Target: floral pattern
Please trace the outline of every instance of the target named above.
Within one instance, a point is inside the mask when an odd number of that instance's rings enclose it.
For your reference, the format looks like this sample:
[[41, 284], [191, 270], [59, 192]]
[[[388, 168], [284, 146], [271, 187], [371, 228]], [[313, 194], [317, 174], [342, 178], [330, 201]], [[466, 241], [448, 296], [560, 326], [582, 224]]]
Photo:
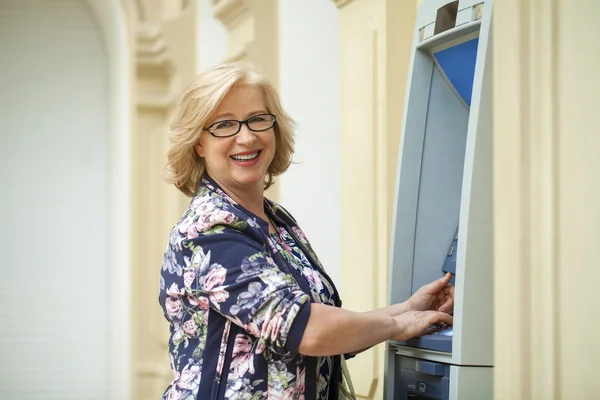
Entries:
[[209, 178], [205, 177], [184, 215], [171, 232], [161, 271], [159, 301], [170, 326], [169, 348], [173, 378], [162, 399], [335, 399], [337, 395], [331, 381], [339, 368], [335, 357], [311, 357], [300, 354], [298, 348], [308, 320], [311, 301], [339, 307], [341, 303], [335, 286], [322, 267], [308, 240], [295, 221], [281, 206], [265, 199], [265, 210], [278, 226], [277, 234], [268, 234], [268, 224], [235, 202]]

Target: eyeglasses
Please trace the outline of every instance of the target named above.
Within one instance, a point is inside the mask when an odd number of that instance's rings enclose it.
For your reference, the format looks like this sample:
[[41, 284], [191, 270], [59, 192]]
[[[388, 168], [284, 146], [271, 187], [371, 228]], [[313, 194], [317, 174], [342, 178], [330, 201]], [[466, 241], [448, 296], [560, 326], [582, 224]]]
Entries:
[[237, 134], [241, 129], [242, 124], [246, 124], [249, 130], [256, 132], [266, 131], [267, 130], [273, 128], [276, 122], [276, 117], [271, 114], [260, 114], [251, 117], [248, 119], [243, 121], [233, 120], [226, 120], [215, 122], [206, 128], [202, 129], [209, 132], [213, 136], [222, 138], [225, 137], [229, 137]]

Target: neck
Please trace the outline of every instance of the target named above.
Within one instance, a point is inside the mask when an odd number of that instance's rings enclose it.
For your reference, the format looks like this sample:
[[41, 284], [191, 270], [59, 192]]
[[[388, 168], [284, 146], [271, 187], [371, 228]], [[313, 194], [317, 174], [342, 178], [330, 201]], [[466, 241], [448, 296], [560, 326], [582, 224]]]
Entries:
[[266, 220], [266, 215], [264, 209], [264, 190], [262, 185], [249, 188], [243, 188], [227, 186], [218, 180], [214, 178], [212, 179], [236, 202], [252, 213]]
[[264, 192], [262, 191], [258, 194], [248, 195], [244, 193], [234, 192], [233, 191], [224, 189], [235, 201], [254, 214], [266, 220], [266, 217], [264, 209], [263, 196]]

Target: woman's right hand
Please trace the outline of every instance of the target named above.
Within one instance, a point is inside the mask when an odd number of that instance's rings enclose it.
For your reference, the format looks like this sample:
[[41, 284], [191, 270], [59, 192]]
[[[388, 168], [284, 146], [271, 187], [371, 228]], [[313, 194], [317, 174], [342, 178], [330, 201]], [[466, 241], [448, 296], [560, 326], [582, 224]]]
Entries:
[[453, 323], [453, 317], [447, 313], [436, 311], [409, 311], [393, 317], [397, 328], [397, 334], [391, 339], [396, 340], [408, 340], [414, 337], [423, 335], [431, 325], [441, 326], [445, 325], [450, 327]]

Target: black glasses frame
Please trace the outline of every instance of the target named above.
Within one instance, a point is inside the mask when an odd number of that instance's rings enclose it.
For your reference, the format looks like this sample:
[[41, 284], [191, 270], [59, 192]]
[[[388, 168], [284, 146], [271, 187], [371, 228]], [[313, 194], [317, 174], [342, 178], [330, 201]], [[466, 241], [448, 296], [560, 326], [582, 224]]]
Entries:
[[[241, 129], [242, 125], [246, 125], [249, 130], [253, 132], [260, 132], [268, 130], [274, 127], [276, 123], [276, 116], [272, 114], [268, 113], [258, 114], [251, 117], [245, 120], [233, 120], [233, 119], [217, 121], [206, 128], [201, 129], [204, 131], [208, 131], [212, 136], [219, 138], [225, 138], [233, 136], [239, 133]], [[220, 135], [216, 135], [216, 134], [210, 130], [216, 125], [225, 122], [234, 122], [238, 124], [237, 130], [233, 133], [229, 135], [224, 136]], [[272, 117], [273, 120], [271, 125], [267, 128], [261, 129], [254, 129], [249, 125], [249, 121], [262, 116], [267, 116]]]

